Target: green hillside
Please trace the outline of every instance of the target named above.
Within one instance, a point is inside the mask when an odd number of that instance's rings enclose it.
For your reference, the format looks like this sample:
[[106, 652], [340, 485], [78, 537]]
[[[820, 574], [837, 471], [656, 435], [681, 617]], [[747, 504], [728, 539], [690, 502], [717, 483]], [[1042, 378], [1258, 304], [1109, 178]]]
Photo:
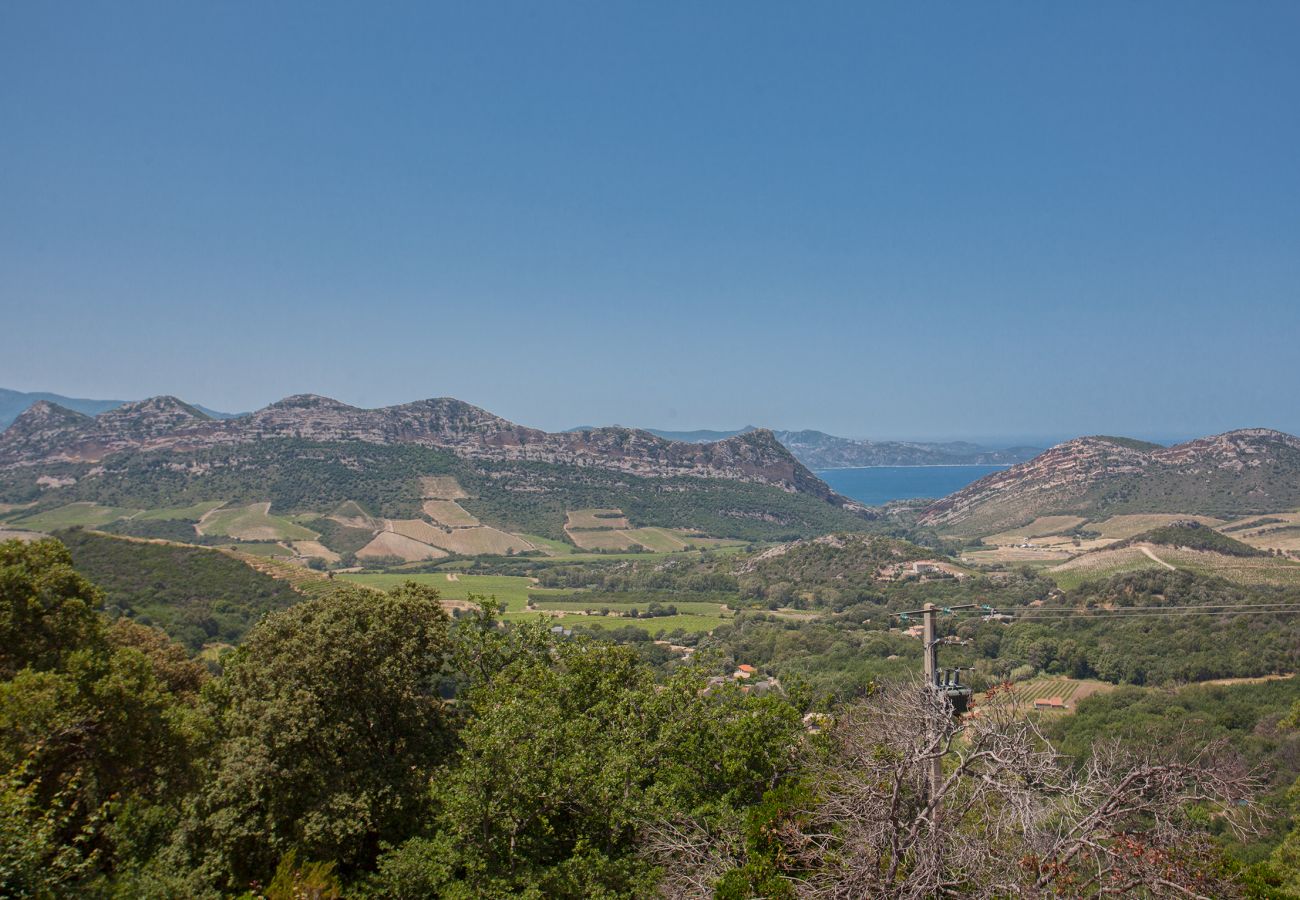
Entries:
[[[19, 503], [39, 497], [39, 505], [22, 513], [31, 519], [73, 502], [95, 502], [109, 510], [94, 509], [95, 525], [129, 511], [185, 507], [219, 500], [233, 508], [268, 501], [277, 515], [328, 514], [347, 501], [354, 501], [376, 516], [411, 519], [421, 513], [421, 476], [452, 475], [470, 496], [461, 505], [485, 523], [504, 530], [564, 541], [565, 510], [598, 507], [620, 507], [633, 525], [687, 528], [712, 536], [752, 540], [785, 540], [843, 530], [862, 530], [870, 525], [865, 519], [815, 497], [768, 486], [727, 479], [638, 477], [615, 471], [537, 462], [468, 461], [440, 451], [408, 445], [336, 444], [278, 439], [193, 452], [122, 453], [108, 458], [94, 475], [88, 466], [61, 466], [60, 474], [78, 479], [74, 485], [38, 492], [32, 472], [13, 470], [0, 477], [0, 500]], [[123, 529], [144, 535], [173, 536], [198, 516], [166, 525], [136, 523]]]
[[75, 568], [105, 591], [105, 608], [113, 617], [128, 617], [142, 623], [156, 625], [193, 652], [210, 643], [236, 643], [267, 612], [285, 608], [304, 599], [287, 582], [270, 577], [219, 551], [129, 540], [78, 530], [67, 530], [56, 535], [71, 551]]
[[1230, 537], [1197, 522], [1185, 522], [1152, 529], [1112, 545], [1112, 549], [1146, 543], [1213, 552], [1239, 557], [1268, 556], [1265, 552]]

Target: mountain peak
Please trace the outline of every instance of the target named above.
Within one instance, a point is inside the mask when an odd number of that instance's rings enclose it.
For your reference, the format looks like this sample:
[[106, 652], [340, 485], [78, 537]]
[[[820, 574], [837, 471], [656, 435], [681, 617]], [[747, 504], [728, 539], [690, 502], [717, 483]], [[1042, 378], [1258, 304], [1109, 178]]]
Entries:
[[42, 399], [37, 401], [18, 414], [9, 427], [14, 433], [83, 424], [93, 421], [91, 417], [67, 408], [51, 401]]
[[265, 407], [266, 410], [292, 409], [317, 409], [354, 410], [358, 408], [326, 396], [309, 393], [303, 393], [288, 396]]
[[195, 407], [171, 395], [159, 395], [142, 400], [124, 403], [95, 417], [96, 421], [104, 425], [117, 421], [124, 421], [146, 419], [169, 420], [174, 424], [182, 424], [199, 421], [210, 421], [211, 417]]

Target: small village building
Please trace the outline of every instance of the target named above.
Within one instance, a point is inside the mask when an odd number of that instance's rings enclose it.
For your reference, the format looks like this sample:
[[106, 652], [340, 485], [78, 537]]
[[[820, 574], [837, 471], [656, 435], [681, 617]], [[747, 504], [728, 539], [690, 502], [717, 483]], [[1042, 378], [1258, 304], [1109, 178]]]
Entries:
[[1037, 710], [1063, 710], [1067, 709], [1066, 701], [1059, 697], [1046, 697], [1034, 700], [1034, 708]]

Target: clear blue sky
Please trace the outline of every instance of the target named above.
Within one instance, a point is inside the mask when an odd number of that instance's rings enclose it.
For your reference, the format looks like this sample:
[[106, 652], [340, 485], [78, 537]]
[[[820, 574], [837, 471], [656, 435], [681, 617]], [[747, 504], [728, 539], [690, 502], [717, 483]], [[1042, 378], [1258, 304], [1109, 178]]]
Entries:
[[1300, 7], [1296, 2], [950, 3], [513, 3], [11, 2], [0, 6], [0, 387], [122, 399], [167, 392], [217, 408], [244, 410], [305, 390], [368, 406], [450, 394], [540, 428], [609, 422], [679, 428], [764, 424], [874, 437], [1202, 433], [1255, 424], [1300, 431]]

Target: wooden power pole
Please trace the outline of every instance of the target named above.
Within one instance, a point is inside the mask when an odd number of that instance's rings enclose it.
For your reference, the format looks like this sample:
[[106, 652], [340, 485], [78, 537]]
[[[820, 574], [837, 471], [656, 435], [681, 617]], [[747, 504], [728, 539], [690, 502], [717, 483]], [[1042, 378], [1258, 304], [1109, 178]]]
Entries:
[[[924, 673], [926, 690], [939, 690], [938, 657], [937, 618], [939, 610], [933, 603], [926, 603], [922, 609], [923, 623]], [[938, 796], [943, 781], [941, 756], [936, 755], [928, 763], [928, 778], [929, 792], [932, 799]]]
[[[942, 691], [950, 701], [961, 701], [955, 711], [960, 712], [966, 709], [966, 700], [970, 694], [970, 690], [961, 686], [955, 669], [953, 673], [954, 677], [951, 683], [942, 680], [938, 663], [938, 648], [940, 641], [937, 635], [937, 617], [940, 612], [950, 613], [955, 610], [976, 608], [977, 604], [964, 604], [941, 608], [932, 603], [926, 603], [923, 609], [901, 613], [900, 617], [905, 621], [912, 615], [921, 614], [923, 623], [922, 631], [925, 691]], [[927, 783], [931, 798], [938, 796], [943, 784], [942, 758], [936, 755], [934, 759], [927, 761]]]

